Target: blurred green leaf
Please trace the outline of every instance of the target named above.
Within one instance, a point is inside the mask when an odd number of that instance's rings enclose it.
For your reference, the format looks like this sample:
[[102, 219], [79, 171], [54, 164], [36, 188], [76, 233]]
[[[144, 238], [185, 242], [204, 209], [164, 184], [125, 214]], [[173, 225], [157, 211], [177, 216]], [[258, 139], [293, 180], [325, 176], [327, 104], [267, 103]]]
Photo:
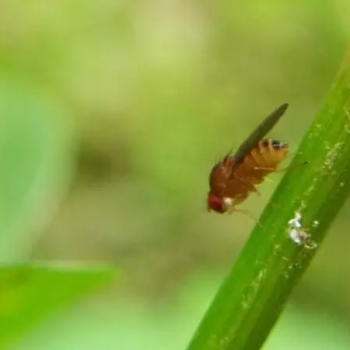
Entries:
[[28, 85], [24, 82], [7, 76], [0, 77], [0, 233], [0, 261], [17, 261], [24, 258], [28, 253], [31, 244], [33, 231], [39, 230], [52, 213], [64, 195], [68, 186], [71, 169], [71, 160], [73, 149], [72, 129], [69, 125], [69, 115], [46, 93]]
[[111, 269], [101, 268], [90, 268], [81, 266], [57, 265], [36, 265], [21, 265], [10, 267], [4, 267], [0, 269], [0, 346], [2, 348], [10, 342], [20, 338], [26, 330], [36, 326], [41, 321], [50, 317], [53, 313], [74, 302], [83, 296], [102, 286], [115, 277], [115, 271]]
[[[179, 298], [173, 299], [171, 305], [145, 305], [134, 299], [129, 300], [125, 299], [113, 302], [107, 299], [98, 299], [84, 303], [78, 307], [56, 317], [52, 321], [41, 324], [36, 331], [18, 340], [13, 349], [20, 350], [76, 350], [80, 349], [89, 350], [110, 349], [134, 350], [138, 349], [147, 350], [156, 350], [160, 349], [173, 350], [184, 349], [191, 335], [199, 317], [203, 314], [217, 285], [223, 276], [217, 271], [203, 273], [197, 270], [195, 275], [188, 279], [182, 288]], [[327, 350], [342, 350], [349, 349], [350, 335], [346, 325], [339, 323], [339, 319], [325, 310], [313, 310], [305, 307], [301, 308], [293, 305], [288, 307], [283, 317], [276, 326], [271, 337], [264, 346], [264, 350], [273, 350], [280, 349], [291, 350], [296, 348], [304, 350], [308, 349]]]
[[21, 80], [7, 76], [0, 79], [0, 259], [1, 264], [0, 269], [0, 343], [2, 347], [59, 309], [107, 282], [114, 275], [112, 270], [83, 267], [66, 267], [25, 264], [18, 263], [29, 256], [30, 248], [34, 241], [33, 232], [40, 230], [64, 197], [70, 183], [72, 159], [74, 154], [73, 137], [68, 114], [48, 94]]

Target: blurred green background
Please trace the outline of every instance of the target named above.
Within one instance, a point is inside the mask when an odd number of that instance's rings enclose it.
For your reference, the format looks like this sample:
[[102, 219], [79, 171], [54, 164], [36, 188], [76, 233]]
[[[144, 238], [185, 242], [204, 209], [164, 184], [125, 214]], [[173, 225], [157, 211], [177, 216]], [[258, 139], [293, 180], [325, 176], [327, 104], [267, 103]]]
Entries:
[[[270, 135], [287, 143], [294, 152], [330, 85], [341, 61], [350, 32], [350, 4], [340, 0], [297, 2], [277, 1], [245, 2], [173, 0], [135, 1], [88, 0], [30, 1], [2, 0], [0, 5], [0, 260], [5, 266], [38, 259], [55, 267], [56, 262], [113, 265], [119, 276], [83, 299], [70, 297], [86, 287], [84, 277], [63, 279], [34, 273], [21, 275], [0, 273], [0, 327], [2, 334], [1, 348], [18, 350], [99, 349], [184, 349], [212, 298], [243, 245], [254, 223], [242, 215], [220, 216], [206, 211], [209, 169], [228, 151], [238, 146], [257, 123], [282, 102], [290, 102], [290, 110]], [[263, 349], [350, 349], [350, 265], [349, 204], [347, 204], [330, 230], [329, 235], [311, 267], [295, 291], [285, 311]], [[276, 174], [261, 186], [262, 197], [253, 195], [241, 206], [257, 217], [282, 175]], [[56, 295], [70, 300], [70, 306], [54, 301]]]

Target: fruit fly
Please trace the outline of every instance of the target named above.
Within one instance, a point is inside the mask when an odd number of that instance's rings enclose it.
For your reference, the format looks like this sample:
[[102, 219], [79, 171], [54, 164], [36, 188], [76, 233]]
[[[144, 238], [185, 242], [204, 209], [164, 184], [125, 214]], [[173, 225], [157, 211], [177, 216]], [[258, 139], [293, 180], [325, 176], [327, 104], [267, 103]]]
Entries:
[[234, 155], [228, 154], [218, 163], [211, 170], [209, 182], [210, 188], [207, 201], [208, 211], [212, 210], [221, 213], [231, 212], [235, 210], [235, 207], [246, 199], [250, 192], [258, 192], [257, 185], [261, 183], [268, 174], [277, 171], [277, 167], [286, 157], [288, 153], [288, 145], [278, 140], [265, 139], [264, 137], [274, 126], [286, 111], [288, 104], [283, 104], [266, 117], [241, 145]]

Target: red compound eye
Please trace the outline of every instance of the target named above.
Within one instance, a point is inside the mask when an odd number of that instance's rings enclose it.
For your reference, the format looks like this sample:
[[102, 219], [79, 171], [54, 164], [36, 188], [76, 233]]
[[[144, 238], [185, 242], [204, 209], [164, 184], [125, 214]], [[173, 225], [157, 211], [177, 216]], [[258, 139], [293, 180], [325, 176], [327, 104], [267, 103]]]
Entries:
[[223, 209], [222, 202], [221, 198], [218, 197], [214, 195], [209, 194], [208, 197], [208, 210], [212, 210], [221, 213], [223, 213]]

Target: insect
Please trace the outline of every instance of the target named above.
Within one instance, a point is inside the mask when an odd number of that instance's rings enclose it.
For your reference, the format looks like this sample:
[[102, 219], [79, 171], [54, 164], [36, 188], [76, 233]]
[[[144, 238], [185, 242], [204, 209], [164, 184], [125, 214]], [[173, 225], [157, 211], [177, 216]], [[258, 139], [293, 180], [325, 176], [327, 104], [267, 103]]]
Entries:
[[235, 207], [246, 199], [251, 192], [258, 192], [257, 185], [264, 181], [264, 178], [270, 173], [278, 171], [277, 166], [285, 159], [288, 154], [288, 145], [280, 141], [262, 138], [272, 129], [288, 108], [287, 102], [279, 107], [263, 120], [241, 145], [233, 156], [230, 152], [218, 163], [213, 167], [210, 174], [209, 183], [210, 188], [207, 199], [208, 211], [212, 210], [219, 213], [223, 213], [235, 211]]

